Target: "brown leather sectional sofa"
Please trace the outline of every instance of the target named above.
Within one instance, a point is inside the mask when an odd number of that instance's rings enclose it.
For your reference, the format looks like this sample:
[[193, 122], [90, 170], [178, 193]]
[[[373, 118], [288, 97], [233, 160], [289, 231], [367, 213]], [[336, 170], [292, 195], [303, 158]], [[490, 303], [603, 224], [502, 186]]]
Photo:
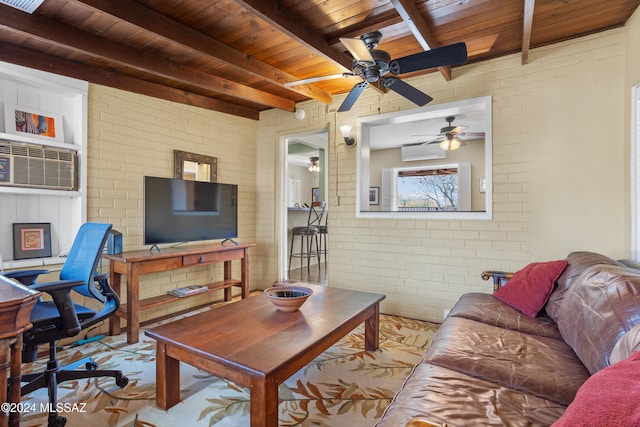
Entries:
[[[530, 317], [488, 294], [474, 293], [463, 295], [445, 320], [421, 362], [415, 368], [378, 423], [376, 427], [451, 426], [549, 426], [561, 418], [575, 399], [573, 413], [584, 413], [599, 405], [591, 402], [586, 410], [579, 407], [577, 393], [590, 377], [614, 363], [625, 359], [640, 347], [640, 273], [631, 262], [616, 261], [599, 254], [588, 252], [572, 252], [567, 258], [568, 264], [556, 281], [547, 303], [537, 317]], [[627, 390], [611, 389], [599, 392], [612, 393], [618, 403], [628, 402], [632, 409], [619, 409], [625, 412], [636, 410], [637, 422], [640, 426], [640, 401], [638, 395], [624, 396]], [[565, 420], [564, 425], [587, 425], [575, 420]], [[607, 417], [606, 411], [617, 408], [596, 408]], [[595, 402], [608, 402], [598, 396]]]

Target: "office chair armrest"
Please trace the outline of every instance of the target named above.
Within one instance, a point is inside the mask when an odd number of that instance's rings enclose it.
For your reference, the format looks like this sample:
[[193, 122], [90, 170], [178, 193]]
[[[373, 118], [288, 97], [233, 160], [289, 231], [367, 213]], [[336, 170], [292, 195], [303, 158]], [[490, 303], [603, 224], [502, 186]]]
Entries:
[[72, 288], [78, 286], [83, 285], [85, 281], [77, 280], [62, 280], [60, 281], [50, 282], [37, 284], [31, 287], [32, 289], [47, 293], [51, 296], [59, 312], [62, 324], [65, 329], [67, 336], [75, 336], [80, 332], [81, 328], [74, 306], [71, 295]]
[[10, 278], [17, 280], [21, 283], [26, 286], [31, 286], [36, 284], [38, 276], [44, 274], [49, 274], [51, 270], [41, 269], [33, 270], [25, 270], [4, 272], [3, 275]]

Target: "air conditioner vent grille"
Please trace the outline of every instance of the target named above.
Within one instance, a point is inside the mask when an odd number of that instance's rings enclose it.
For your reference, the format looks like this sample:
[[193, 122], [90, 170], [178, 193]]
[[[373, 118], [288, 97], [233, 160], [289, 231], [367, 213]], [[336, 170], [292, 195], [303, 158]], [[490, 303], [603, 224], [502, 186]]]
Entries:
[[1, 185], [64, 190], [77, 190], [77, 184], [77, 153], [73, 150], [68, 150], [34, 145], [0, 141], [0, 154], [9, 159], [9, 173], [5, 173], [9, 180], [0, 182]]
[[25, 145], [19, 145], [13, 144], [12, 147], [12, 154], [15, 156], [21, 156], [28, 157], [29, 155], [29, 150], [27, 146]]
[[44, 158], [44, 149], [40, 147], [29, 147], [28, 152], [28, 156], [31, 158]]

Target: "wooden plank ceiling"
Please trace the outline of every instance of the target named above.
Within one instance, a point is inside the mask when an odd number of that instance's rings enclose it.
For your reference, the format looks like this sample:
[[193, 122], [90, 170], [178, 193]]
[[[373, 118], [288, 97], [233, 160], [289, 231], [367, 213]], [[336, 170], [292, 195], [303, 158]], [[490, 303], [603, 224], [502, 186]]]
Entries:
[[[306, 78], [350, 72], [352, 58], [339, 39], [343, 37], [356, 37], [375, 30], [382, 31], [383, 37], [378, 49], [388, 52], [393, 59], [458, 42], [466, 42], [469, 63], [520, 52], [523, 64], [528, 62], [530, 49], [622, 26], [640, 4], [640, 0], [400, 0], [112, 0], [46, 0], [32, 15], [0, 3], [0, 60], [78, 78], [100, 84], [258, 120], [259, 111], [276, 108], [294, 112], [296, 102], [312, 99], [331, 104], [333, 95], [347, 92], [362, 79], [356, 77], [338, 78], [289, 87], [285, 83]], [[414, 73], [439, 72], [446, 81], [456, 76], [450, 65]]]

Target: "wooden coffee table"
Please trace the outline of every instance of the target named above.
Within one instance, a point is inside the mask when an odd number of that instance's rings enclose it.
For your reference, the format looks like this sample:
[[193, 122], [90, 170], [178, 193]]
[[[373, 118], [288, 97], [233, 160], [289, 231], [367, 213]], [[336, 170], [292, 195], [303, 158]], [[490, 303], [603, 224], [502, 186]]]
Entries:
[[379, 335], [379, 304], [386, 296], [379, 294], [305, 284], [299, 284], [313, 289], [314, 293], [298, 311], [289, 313], [278, 311], [265, 295], [255, 296], [148, 330], [144, 333], [157, 341], [156, 379], [157, 405], [165, 410], [170, 408], [180, 401], [180, 361], [184, 362], [250, 389], [250, 404], [251, 426], [278, 427], [278, 386], [360, 324], [365, 321], [365, 349], [372, 351], [378, 349]]

